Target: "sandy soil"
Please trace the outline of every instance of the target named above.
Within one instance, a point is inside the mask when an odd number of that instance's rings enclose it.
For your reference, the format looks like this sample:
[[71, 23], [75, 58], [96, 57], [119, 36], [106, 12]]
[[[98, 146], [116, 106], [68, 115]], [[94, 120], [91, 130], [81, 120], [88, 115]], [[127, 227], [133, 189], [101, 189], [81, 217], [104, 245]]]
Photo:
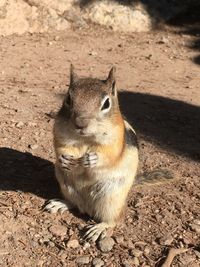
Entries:
[[[127, 35], [93, 27], [86, 30], [79, 30], [39, 35], [12, 36], [1, 39], [0, 46], [0, 175], [0, 266], [49, 266], [53, 267], [68, 266], [78, 266], [85, 262], [85, 266], [143, 266], [161, 266], [170, 248], [179, 247], [189, 248], [188, 252], [181, 254], [174, 259], [173, 266], [188, 267], [200, 266], [200, 185], [199, 181], [200, 141], [199, 107], [200, 97], [199, 35], [191, 29], [169, 27], [158, 32]], [[124, 222], [113, 234], [115, 245], [110, 252], [104, 253], [94, 244], [80, 242], [81, 229], [91, 220], [81, 217], [77, 212], [54, 215], [41, 210], [46, 199], [59, 197], [59, 190], [54, 178], [53, 168], [54, 156], [52, 144], [52, 134], [53, 116], [60, 106], [69, 81], [69, 62], [74, 63], [80, 75], [90, 75], [104, 78], [113, 63], [117, 68], [118, 88], [125, 90], [120, 96], [121, 108], [138, 133], [140, 148], [140, 172], [152, 170], [158, 167], [168, 168], [176, 172], [179, 179], [170, 184], [150, 187], [133, 188], [129, 196]], [[99, 265], [95, 264], [95, 258], [99, 258]]]

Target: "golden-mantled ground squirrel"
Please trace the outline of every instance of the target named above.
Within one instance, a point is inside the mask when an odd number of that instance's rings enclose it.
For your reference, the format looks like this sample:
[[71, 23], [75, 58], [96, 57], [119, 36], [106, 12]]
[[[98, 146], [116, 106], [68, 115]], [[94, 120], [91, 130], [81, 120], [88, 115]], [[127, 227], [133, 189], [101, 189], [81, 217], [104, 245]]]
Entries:
[[[124, 120], [119, 108], [115, 77], [115, 67], [111, 69], [106, 80], [101, 80], [94, 78], [80, 78], [75, 74], [73, 65], [71, 65], [70, 78], [70, 85], [62, 106], [56, 117], [54, 129], [54, 143], [56, 155], [55, 171], [64, 199], [60, 200], [54, 199], [49, 201], [45, 209], [53, 213], [60, 211], [61, 212], [76, 207], [82, 213], [86, 213], [99, 223], [89, 226], [85, 235], [86, 239], [94, 241], [105, 236], [107, 228], [112, 228], [119, 222], [123, 212], [129, 190], [134, 182], [138, 183], [151, 182], [160, 177], [160, 173], [154, 173], [154, 179], [152, 176], [146, 177], [136, 178], [136, 174], [138, 165], [138, 146], [135, 132], [126, 120]], [[169, 173], [164, 179], [171, 178]]]

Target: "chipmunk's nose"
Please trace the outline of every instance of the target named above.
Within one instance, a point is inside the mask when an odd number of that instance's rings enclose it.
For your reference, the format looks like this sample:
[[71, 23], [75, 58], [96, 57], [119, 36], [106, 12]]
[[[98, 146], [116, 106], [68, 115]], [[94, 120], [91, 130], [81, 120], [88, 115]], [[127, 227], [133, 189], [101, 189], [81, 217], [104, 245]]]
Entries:
[[82, 118], [78, 117], [76, 118], [75, 119], [75, 125], [76, 129], [82, 130], [83, 129], [87, 127], [89, 122], [89, 120], [85, 118]]

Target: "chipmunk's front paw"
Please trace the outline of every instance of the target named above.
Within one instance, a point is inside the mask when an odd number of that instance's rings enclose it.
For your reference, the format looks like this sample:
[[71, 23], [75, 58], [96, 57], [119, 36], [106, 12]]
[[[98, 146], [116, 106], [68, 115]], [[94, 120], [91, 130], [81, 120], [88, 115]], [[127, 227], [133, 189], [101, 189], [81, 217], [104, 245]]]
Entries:
[[88, 153], [87, 153], [83, 156], [81, 160], [82, 164], [85, 168], [91, 168], [96, 166], [97, 165], [98, 157], [96, 152], [90, 152]]
[[76, 158], [75, 160], [74, 157], [69, 155], [60, 155], [58, 158], [58, 160], [61, 166], [64, 170], [71, 171], [78, 165]]

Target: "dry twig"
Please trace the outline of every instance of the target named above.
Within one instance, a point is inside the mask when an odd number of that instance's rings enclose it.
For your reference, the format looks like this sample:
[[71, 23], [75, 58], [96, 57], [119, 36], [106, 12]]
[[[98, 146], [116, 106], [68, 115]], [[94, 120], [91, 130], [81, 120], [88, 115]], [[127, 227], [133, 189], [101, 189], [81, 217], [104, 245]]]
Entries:
[[162, 265], [161, 267], [170, 267], [173, 260], [175, 256], [179, 255], [179, 254], [187, 252], [189, 249], [181, 248], [176, 249], [178, 248], [171, 248], [169, 251], [168, 255], [165, 261]]

